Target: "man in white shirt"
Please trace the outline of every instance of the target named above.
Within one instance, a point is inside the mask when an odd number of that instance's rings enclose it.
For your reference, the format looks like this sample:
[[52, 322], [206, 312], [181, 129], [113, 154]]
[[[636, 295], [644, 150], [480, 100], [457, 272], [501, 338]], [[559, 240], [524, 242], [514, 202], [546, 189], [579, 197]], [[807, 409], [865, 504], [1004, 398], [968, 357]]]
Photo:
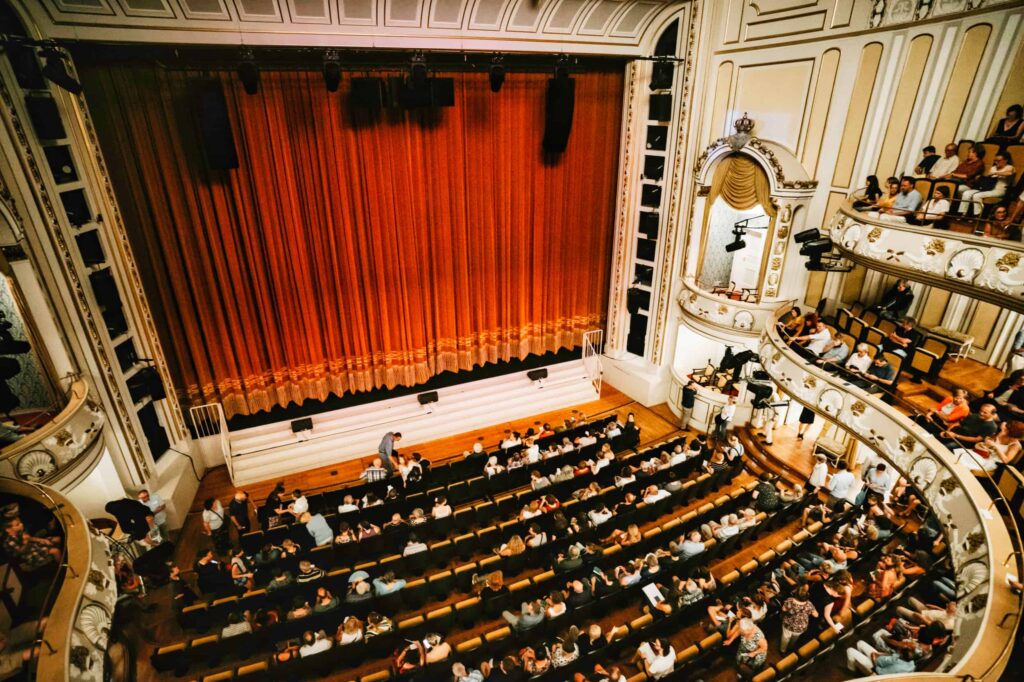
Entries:
[[957, 145], [953, 144], [947, 144], [944, 150], [944, 156], [934, 162], [928, 172], [927, 177], [930, 179], [948, 179], [960, 164], [960, 160], [957, 154]]
[[158, 528], [161, 538], [165, 540], [169, 539], [167, 524], [166, 505], [158, 493], [150, 493], [147, 489], [139, 490], [138, 496], [138, 500], [143, 504], [147, 506], [153, 514], [153, 524]]
[[874, 468], [868, 469], [864, 479], [864, 484], [867, 491], [875, 493], [885, 500], [888, 496], [890, 490], [893, 484], [892, 478], [887, 470], [885, 463], [879, 462]]
[[338, 513], [341, 514], [358, 511], [359, 507], [355, 503], [355, 501], [352, 495], [346, 495], [343, 500], [342, 504], [338, 506]]
[[850, 490], [855, 481], [855, 477], [848, 469], [847, 463], [841, 461], [838, 466], [838, 470], [831, 478], [826, 486], [829, 491], [828, 505], [834, 507], [838, 506], [847, 501]]
[[651, 485], [645, 491], [643, 500], [646, 504], [651, 505], [672, 495], [668, 491], [658, 488], [657, 486]]
[[582, 437], [580, 437], [578, 443], [580, 448], [595, 444], [597, 442], [597, 438], [591, 435], [589, 431], [586, 431]]
[[679, 560], [685, 560], [697, 555], [705, 551], [706, 546], [702, 539], [701, 533], [695, 530], [690, 533], [687, 539], [677, 545], [677, 554]]
[[744, 447], [736, 434], [730, 434], [727, 439], [727, 443], [724, 449], [724, 453], [728, 461], [732, 462], [741, 457], [745, 451]]
[[859, 343], [856, 347], [856, 351], [847, 361], [845, 365], [848, 370], [855, 373], [861, 374], [866, 373], [872, 362], [872, 358], [868, 352], [869, 346], [865, 343]]
[[288, 505], [286, 510], [278, 510], [278, 513], [283, 513], [283, 511], [287, 511], [293, 514], [297, 519], [307, 512], [309, 508], [308, 500], [298, 488], [293, 491], [293, 502]]
[[826, 348], [830, 343], [832, 339], [831, 333], [825, 324], [819, 321], [815, 329], [811, 334], [795, 337], [794, 341], [803, 345], [804, 349], [815, 356], [819, 356]]
[[676, 445], [670, 455], [669, 466], [674, 466], [687, 460], [687, 456], [685, 451], [681, 445]]
[[513, 432], [509, 430], [505, 430], [505, 437], [500, 444], [500, 449], [508, 449], [521, 444], [521, 440], [518, 433]]

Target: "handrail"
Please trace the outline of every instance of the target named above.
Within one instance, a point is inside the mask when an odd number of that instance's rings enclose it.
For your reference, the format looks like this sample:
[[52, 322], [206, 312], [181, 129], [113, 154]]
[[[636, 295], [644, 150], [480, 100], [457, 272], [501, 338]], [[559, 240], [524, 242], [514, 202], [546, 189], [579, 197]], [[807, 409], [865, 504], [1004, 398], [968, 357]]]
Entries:
[[[935, 213], [931, 214], [925, 212], [925, 215], [936, 215], [956, 218], [956, 222], [980, 226], [982, 229], [985, 224], [990, 223], [991, 219], [972, 216], [956, 215], [952, 216], [948, 213], [940, 214]], [[865, 213], [852, 208], [853, 201], [867, 198], [862, 192], [866, 187], [851, 190], [844, 205], [849, 204], [852, 210], [861, 215]], [[1017, 243], [1017, 240], [985, 236], [978, 226], [970, 233], [956, 233], [954, 234], [970, 235], [999, 242]], [[949, 198], [951, 209], [953, 204], [960, 201], [955, 196]], [[922, 211], [904, 211], [900, 214], [915, 214]], [[1008, 225], [1016, 225], [1024, 227], [1020, 221]], [[925, 231], [936, 229], [928, 227], [922, 227]], [[868, 222], [878, 222], [892, 224], [885, 221], [878, 221], [872, 220]], [[921, 227], [912, 225], [905, 223], [911, 227]], [[870, 208], [866, 211], [875, 210]], [[950, 181], [938, 181], [942, 182], [952, 182]]]
[[87, 402], [88, 392], [88, 384], [84, 379], [78, 378], [69, 386], [67, 402], [61, 410], [54, 418], [18, 440], [0, 449], [0, 459], [7, 459], [37, 447], [46, 439], [59, 432]]
[[[948, 471], [953, 483], [953, 489], [945, 488], [949, 479], [927, 482], [919, 488], [933, 508], [939, 507], [949, 519], [970, 509], [977, 520], [980, 529], [971, 533], [961, 519], [952, 528], [939, 516], [944, 525], [956, 569], [978, 561], [971, 553], [972, 542], [982, 542], [986, 550], [988, 562], [981, 564], [986, 572], [988, 585], [983, 605], [977, 603], [977, 597], [963, 607], [983, 611], [978, 631], [954, 665], [953, 672], [960, 674], [968, 673], [979, 679], [995, 679], [994, 670], [1005, 668], [1019, 622], [1023, 600], [1011, 593], [1006, 583], [1007, 566], [1018, 553], [1013, 540], [1020, 542], [1018, 528], [1008, 529], [1001, 516], [992, 515], [991, 510], [996, 503], [973, 475], [945, 445], [916, 426], [909, 418], [875, 396], [833, 375], [809, 362], [786, 343], [776, 324], [769, 327], [762, 338], [761, 354], [762, 364], [782, 390], [797, 401], [847, 429], [852, 435], [893, 464], [902, 476], [918, 485], [908, 470], [921, 457], [928, 457]], [[843, 403], [832, 412], [811, 401], [807, 394], [815, 389], [819, 380], [840, 396]], [[857, 417], [870, 416], [872, 412], [887, 420], [889, 424], [876, 423], [873, 427], [863, 422], [852, 426], [840, 419], [846, 412]], [[1011, 627], [1002, 626], [996, 611], [1009, 610], [1018, 614]], [[802, 369], [802, 378], [777, 365], [784, 359]], [[990, 499], [989, 508], [983, 508], [976, 501]], [[950, 511], [949, 506], [959, 506], [960, 512]], [[962, 488], [963, 495], [955, 495], [956, 488]], [[984, 640], [986, 652], [978, 652]], [[847, 406], [847, 398], [853, 398], [854, 402]], [[786, 312], [785, 308], [779, 311], [779, 318]], [[982, 537], [973, 539], [978, 531]]]

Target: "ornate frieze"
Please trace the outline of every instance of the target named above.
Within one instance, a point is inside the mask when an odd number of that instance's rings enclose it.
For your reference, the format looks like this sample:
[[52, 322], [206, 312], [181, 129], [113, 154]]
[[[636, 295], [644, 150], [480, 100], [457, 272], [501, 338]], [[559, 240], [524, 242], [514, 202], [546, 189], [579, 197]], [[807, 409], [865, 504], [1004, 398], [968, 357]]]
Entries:
[[873, 269], [880, 270], [995, 303], [1018, 312], [1024, 312], [1024, 244], [1016, 242], [874, 219], [867, 214], [855, 211], [848, 200], [830, 222], [829, 232], [840, 253], [847, 258]]

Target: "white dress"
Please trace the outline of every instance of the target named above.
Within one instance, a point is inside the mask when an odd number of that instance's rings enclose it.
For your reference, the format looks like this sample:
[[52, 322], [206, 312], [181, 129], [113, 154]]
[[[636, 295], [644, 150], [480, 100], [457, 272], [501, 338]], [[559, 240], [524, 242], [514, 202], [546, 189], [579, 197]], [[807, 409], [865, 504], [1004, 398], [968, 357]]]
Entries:
[[813, 468], [809, 480], [809, 486], [813, 488], [821, 488], [825, 486], [828, 473], [828, 467], [826, 462], [817, 462]]

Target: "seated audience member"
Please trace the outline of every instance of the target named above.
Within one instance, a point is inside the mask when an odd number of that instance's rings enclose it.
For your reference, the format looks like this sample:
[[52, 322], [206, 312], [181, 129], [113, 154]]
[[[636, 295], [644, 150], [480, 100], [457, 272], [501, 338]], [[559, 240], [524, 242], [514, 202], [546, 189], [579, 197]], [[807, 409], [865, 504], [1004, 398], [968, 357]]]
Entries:
[[806, 318], [799, 307], [794, 306], [786, 315], [786, 316], [777, 323], [781, 333], [786, 337], [792, 337], [801, 334], [804, 329]]
[[363, 641], [365, 636], [363, 623], [355, 616], [347, 616], [338, 627], [335, 636], [336, 644], [343, 646]]
[[533, 628], [542, 623], [545, 617], [545, 606], [543, 601], [539, 600], [532, 600], [534, 601], [523, 602], [518, 613], [507, 611], [502, 612], [502, 616], [517, 633], [525, 632]]
[[391, 619], [376, 612], [370, 612], [367, 617], [364, 633], [366, 639], [376, 636], [388, 634], [394, 630], [394, 624]]
[[429, 548], [427, 544], [423, 542], [414, 534], [410, 534], [408, 538], [402, 553], [404, 557], [419, 553], [427, 552]]
[[405, 588], [407, 581], [404, 579], [396, 577], [393, 571], [387, 571], [380, 577], [373, 579], [372, 584], [374, 595], [378, 597], [396, 592]]
[[672, 495], [668, 491], [651, 484], [644, 492], [643, 500], [647, 505], [652, 505], [663, 499], [670, 497]]
[[648, 642], [644, 642], [638, 647], [634, 660], [639, 664], [650, 679], [659, 679], [669, 676], [675, 669], [675, 651], [667, 639], [657, 638]]
[[1006, 206], [1000, 205], [995, 207], [991, 217], [985, 223], [981, 231], [983, 236], [999, 239], [1017, 241], [1021, 241], [1021, 229], [1019, 225], [1013, 223], [1010, 218], [1009, 210]]
[[343, 503], [338, 506], [337, 510], [339, 514], [349, 513], [358, 511], [359, 507], [355, 502], [353, 495], [345, 495], [343, 499]]
[[898, 216], [905, 217], [912, 214], [917, 211], [922, 202], [922, 198], [919, 192], [915, 188], [915, 183], [913, 178], [905, 176], [900, 179], [899, 192], [892, 204], [891, 208], [881, 208], [870, 216], [876, 219], [890, 219], [883, 216]]
[[681, 537], [679, 542], [675, 546], [675, 552], [679, 560], [687, 560], [705, 551], [706, 545], [700, 532], [696, 530], [692, 530], [688, 535]]
[[948, 177], [943, 179], [951, 180], [958, 183], [957, 194], [963, 189], [969, 189], [974, 186], [985, 170], [984, 162], [985, 150], [981, 147], [976, 146], [968, 151], [967, 156]]
[[997, 410], [1002, 419], [1024, 419], [1024, 370], [1015, 370], [998, 383], [996, 387], [985, 394], [986, 399], [995, 401]]
[[846, 361], [850, 354], [850, 349], [842, 339], [836, 336], [828, 343], [815, 363], [826, 368], [842, 365]]
[[330, 526], [323, 515], [318, 513], [313, 516], [307, 512], [299, 518], [299, 522], [305, 524], [306, 529], [314, 541], [315, 546], [326, 546], [331, 544], [334, 539], [334, 534]]
[[861, 211], [869, 211], [878, 213], [890, 211], [899, 195], [900, 187], [899, 180], [895, 178], [890, 178], [886, 181], [885, 190], [874, 203], [873, 205], [862, 207]]
[[542, 475], [540, 471], [536, 471], [531, 472], [531, 489], [535, 491], [545, 488], [551, 485], [551, 482], [547, 476]]
[[556, 573], [560, 572], [562, 573], [574, 571], [583, 565], [583, 560], [581, 556], [579, 545], [570, 545], [564, 554], [560, 553], [555, 557], [555, 561], [553, 567]]
[[1003, 421], [1000, 425], [1000, 429], [996, 436], [984, 438], [983, 444], [990, 456], [996, 455], [1003, 464], [1010, 465], [1016, 464], [1022, 449], [1021, 439], [1024, 438], [1024, 421], [1012, 420], [1014, 421]]
[[919, 177], [925, 177], [929, 175], [934, 164], [942, 158], [938, 155], [934, 146], [929, 145], [922, 149], [922, 156], [914, 170], [914, 174]]
[[869, 345], [864, 343], [857, 344], [855, 352], [849, 357], [844, 366], [850, 372], [856, 374], [863, 374], [867, 372], [871, 365], [872, 361], [872, 357], [869, 352]]
[[[947, 224], [946, 218], [950, 210], [950, 193], [948, 188], [944, 186], [935, 188], [933, 197], [923, 204], [919, 210], [913, 214], [904, 216], [905, 222], [914, 225], [927, 227], [946, 228]], [[892, 216], [889, 220], [896, 220], [897, 216]]]
[[898, 653], [886, 653], [879, 651], [866, 642], [862, 640], [857, 642], [856, 647], [850, 647], [846, 650], [847, 668], [853, 672], [865, 675], [888, 675], [914, 672], [916, 668], [912, 651], [908, 649], [900, 649]]
[[980, 217], [984, 209], [983, 200], [987, 198], [1002, 198], [1007, 192], [1015, 174], [1015, 170], [1011, 163], [1007, 153], [997, 153], [992, 166], [982, 177], [978, 178], [973, 186], [969, 187], [961, 185], [957, 190], [957, 194], [960, 201], [958, 211], [964, 215], [971, 216], [973, 210], [975, 215]]
[[726, 442], [722, 449], [728, 462], [734, 462], [743, 456], [745, 449], [736, 433], [730, 433], [726, 438]]
[[502, 544], [495, 549], [495, 553], [499, 556], [505, 557], [519, 555], [526, 551], [526, 545], [523, 538], [517, 534], [510, 537], [508, 541]]
[[[358, 571], [353, 573], [349, 580], [349, 587], [345, 597], [345, 602], [351, 604], [357, 604], [370, 601], [373, 597], [371, 585], [367, 580], [368, 576], [362, 571]], [[355, 575], [361, 573], [363, 577], [358, 580], [352, 580]]]
[[374, 458], [369, 466], [366, 467], [360, 475], [360, 478], [365, 480], [369, 483], [383, 481], [388, 478], [388, 471], [383, 465], [383, 460], [380, 458]]
[[965, 447], [969, 448], [981, 442], [986, 438], [995, 436], [999, 430], [997, 413], [995, 406], [990, 403], [985, 403], [980, 406], [976, 414], [971, 414], [966, 417], [957, 425], [950, 429], [941, 431], [938, 435], [949, 448]]
[[445, 497], [437, 497], [435, 501], [434, 505], [431, 511], [431, 514], [434, 519], [439, 519], [451, 516], [452, 510]]
[[276, 567], [274, 571], [274, 576], [266, 586], [267, 591], [270, 592], [285, 588], [291, 585], [295, 582], [290, 572], [281, 567]]
[[221, 630], [221, 639], [227, 638], [253, 632], [252, 626], [249, 620], [250, 613], [247, 609], [244, 613], [232, 612], [228, 614], [227, 623]]
[[738, 535], [741, 530], [739, 517], [735, 514], [728, 514], [721, 517], [720, 522], [711, 520], [701, 525], [701, 532], [706, 537], [714, 537], [717, 541], [722, 542], [734, 536]]
[[810, 354], [816, 356], [820, 356], [832, 341], [832, 336], [830, 331], [824, 323], [819, 320], [812, 331], [810, 333], [799, 336], [793, 338], [793, 342], [801, 346]]
[[931, 604], [926, 604], [911, 596], [908, 600], [908, 607], [900, 606], [896, 608], [897, 614], [906, 620], [922, 626], [927, 626], [937, 622], [948, 632], [952, 632], [954, 628], [958, 605], [956, 600], [948, 600], [944, 607]]
[[961, 163], [958, 157], [958, 149], [957, 145], [952, 143], [945, 146], [943, 156], [935, 161], [927, 173], [927, 177], [934, 180], [943, 179], [948, 179]]
[[871, 393], [878, 393], [891, 388], [895, 384], [896, 374], [895, 370], [881, 352], [878, 352], [868, 370], [862, 376], [863, 378], [855, 379], [853, 383], [863, 389]]
[[946, 397], [933, 408], [923, 415], [919, 415], [915, 420], [934, 434], [954, 427], [970, 413], [967, 397], [967, 391], [963, 389], [955, 389], [952, 395]]
[[1024, 136], [1024, 108], [1019, 104], [1013, 104], [1006, 111], [1005, 117], [999, 120], [996, 124], [991, 135], [985, 139], [985, 143], [992, 143], [1002, 146], [1019, 144]]
[[356, 531], [350, 527], [350, 525], [346, 522], [341, 522], [339, 525], [339, 531], [335, 539], [335, 544], [346, 544], [356, 542], [358, 541], [358, 537]]
[[548, 542], [548, 535], [536, 524], [531, 524], [527, 531], [527, 535], [524, 539], [528, 547], [535, 548], [542, 546]]
[[292, 601], [292, 606], [285, 616], [287, 621], [298, 620], [310, 616], [312, 613], [312, 608], [303, 596], [296, 596]]
[[319, 568], [311, 562], [307, 560], [303, 560], [299, 562], [299, 573], [295, 581], [300, 584], [309, 582], [320, 579], [325, 575], [325, 571]]
[[906, 279], [898, 279], [894, 284], [883, 296], [877, 304], [869, 309], [876, 312], [883, 318], [891, 321], [895, 321], [904, 318], [914, 299], [914, 294]]
[[299, 656], [303, 658], [329, 650], [333, 643], [323, 630], [319, 630], [315, 634], [311, 631], [307, 631], [303, 634], [302, 643], [299, 648]]
[[891, 352], [904, 358], [909, 357], [913, 350], [922, 340], [922, 334], [914, 328], [914, 320], [909, 317], [904, 317], [896, 324], [896, 328], [882, 341], [882, 350], [885, 352]]
[[710, 459], [706, 462], [704, 467], [707, 472], [713, 474], [726, 470], [730, 466], [726, 458], [724, 453], [721, 449], [717, 449], [712, 455]]
[[9, 559], [17, 562], [20, 571], [28, 573], [50, 567], [62, 561], [63, 553], [61, 548], [62, 542], [59, 536], [47, 534], [44, 530], [38, 534], [29, 533], [21, 519], [18, 505], [12, 504], [5, 508], [4, 517], [4, 532], [2, 545]]
[[752, 494], [755, 501], [754, 506], [757, 511], [770, 512], [776, 511], [781, 506], [779, 484], [777, 477], [771, 475], [759, 481]]
[[318, 587], [315, 600], [313, 606], [313, 613], [323, 613], [336, 609], [340, 602], [339, 598], [333, 594], [325, 587]]
[[621, 529], [617, 529], [609, 536], [608, 541], [613, 544], [616, 543], [623, 546], [628, 546], [636, 544], [642, 541], [642, 535], [637, 524], [629, 524], [625, 530]]
[[484, 474], [487, 478], [491, 478], [505, 471], [505, 467], [500, 464], [496, 456], [490, 456], [487, 461], [484, 468]]
[[357, 527], [357, 538], [360, 542], [373, 537], [377, 536], [381, 534], [381, 530], [379, 527], [368, 520], [362, 520]]
[[866, 181], [866, 186], [862, 197], [854, 200], [853, 204], [853, 208], [857, 210], [866, 210], [876, 208], [878, 200], [882, 197], [883, 192], [876, 175], [868, 175]]

